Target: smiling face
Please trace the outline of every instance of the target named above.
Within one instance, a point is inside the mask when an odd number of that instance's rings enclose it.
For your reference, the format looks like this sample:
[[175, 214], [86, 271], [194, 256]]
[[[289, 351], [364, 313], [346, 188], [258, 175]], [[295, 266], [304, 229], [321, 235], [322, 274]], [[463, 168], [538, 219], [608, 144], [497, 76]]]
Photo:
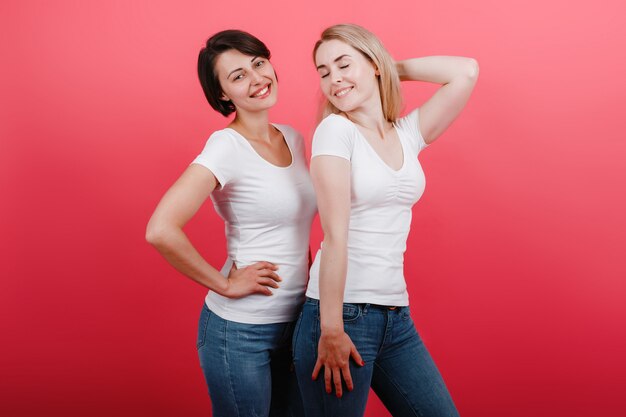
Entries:
[[220, 99], [232, 101], [238, 111], [254, 112], [267, 110], [277, 102], [278, 87], [275, 72], [269, 60], [259, 56], [255, 57], [244, 54], [233, 48], [220, 54], [215, 64], [215, 69], [224, 95]]
[[322, 42], [315, 54], [315, 62], [320, 78], [320, 86], [323, 93], [330, 102], [342, 112], [350, 112], [374, 104], [380, 107], [380, 96], [377, 78], [378, 72], [374, 64], [360, 52], [345, 42], [335, 39]]

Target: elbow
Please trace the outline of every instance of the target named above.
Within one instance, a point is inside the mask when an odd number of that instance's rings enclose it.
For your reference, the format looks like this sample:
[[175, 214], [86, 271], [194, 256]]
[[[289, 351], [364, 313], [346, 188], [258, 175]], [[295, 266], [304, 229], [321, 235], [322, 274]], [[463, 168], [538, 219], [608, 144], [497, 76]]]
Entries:
[[473, 58], [467, 58], [463, 57], [458, 61], [455, 68], [455, 72], [451, 79], [444, 84], [453, 83], [466, 86], [472, 89], [477, 80], [479, 73], [479, 68], [478, 61]]
[[162, 233], [155, 229], [157, 228], [152, 227], [149, 225], [146, 230], [145, 238], [148, 243], [154, 246], [157, 246], [162, 240]]
[[467, 58], [467, 62], [465, 71], [468, 78], [475, 81], [478, 77], [479, 73], [479, 65], [477, 60], [473, 58]]
[[146, 230], [145, 238], [148, 243], [157, 248], [162, 247], [165, 243], [167, 239], [166, 237], [167, 235], [165, 228], [157, 224], [150, 222], [147, 227]]
[[333, 250], [337, 250], [341, 248], [347, 248], [347, 233], [342, 233], [324, 232], [324, 246], [329, 248], [333, 248]]

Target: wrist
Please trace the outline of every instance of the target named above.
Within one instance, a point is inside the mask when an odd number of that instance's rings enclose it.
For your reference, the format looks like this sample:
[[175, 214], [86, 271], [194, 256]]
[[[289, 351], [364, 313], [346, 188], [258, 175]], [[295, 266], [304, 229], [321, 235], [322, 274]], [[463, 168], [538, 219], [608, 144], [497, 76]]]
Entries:
[[[331, 296], [322, 296], [320, 299], [320, 327], [321, 331], [330, 334], [342, 333], [344, 331], [343, 314], [343, 297]], [[343, 293], [343, 290], [334, 289], [332, 293]]]
[[333, 335], [340, 334], [344, 332], [343, 319], [338, 322], [334, 321], [329, 323], [321, 323], [320, 328], [322, 333], [326, 335]]
[[229, 287], [229, 281], [227, 277], [226, 279], [223, 275], [219, 274], [219, 276], [213, 289], [212, 290], [218, 294], [225, 297], [228, 297]]

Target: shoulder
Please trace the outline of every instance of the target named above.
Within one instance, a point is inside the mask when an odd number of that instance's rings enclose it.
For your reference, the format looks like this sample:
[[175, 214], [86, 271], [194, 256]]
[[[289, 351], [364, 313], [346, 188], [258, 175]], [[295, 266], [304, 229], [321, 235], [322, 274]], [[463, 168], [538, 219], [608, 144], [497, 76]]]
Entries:
[[316, 129], [316, 134], [319, 130], [325, 132], [330, 131], [338, 133], [348, 133], [352, 132], [355, 127], [353, 123], [345, 117], [335, 114], [330, 114], [323, 119], [318, 125]]
[[353, 151], [355, 142], [357, 129], [352, 122], [342, 116], [331, 114], [322, 120], [315, 130], [312, 143], [312, 157], [320, 155], [327, 155], [340, 156], [350, 160]]
[[332, 140], [338, 139], [346, 143], [353, 143], [355, 138], [355, 134], [357, 131], [356, 127], [353, 122], [342, 116], [334, 114], [331, 114], [326, 117], [320, 122], [315, 131], [312, 142], [328, 140], [332, 138]]
[[231, 129], [224, 129], [213, 132], [206, 141], [204, 146], [200, 153], [194, 162], [200, 163], [206, 166], [214, 166], [221, 165], [226, 161], [232, 162], [233, 158], [239, 158], [242, 153], [241, 151], [242, 141], [237, 137], [237, 133]]
[[273, 126], [281, 132], [286, 140], [290, 142], [298, 142], [303, 140], [303, 136], [296, 129], [291, 126], [286, 124], [272, 123]]
[[399, 129], [407, 131], [414, 131], [416, 128], [419, 121], [419, 108], [415, 108], [404, 116], [396, 120], [395, 124]]
[[233, 129], [225, 128], [220, 130], [214, 131], [208, 138], [207, 142], [212, 142], [210, 141], [222, 143], [231, 142], [235, 142], [237, 139], [237, 133]]
[[412, 144], [416, 147], [416, 151], [418, 152], [427, 146], [423, 137], [420, 130], [419, 121], [419, 108], [415, 108], [405, 116], [396, 120], [395, 124], [398, 130], [404, 133], [410, 140]]
[[204, 151], [214, 151], [221, 150], [225, 151], [231, 149], [236, 149], [240, 142], [237, 136], [237, 133], [231, 129], [227, 128], [215, 131], [210, 135], [205, 144]]
[[292, 152], [292, 155], [304, 158], [306, 153], [304, 138], [297, 130], [289, 125], [273, 123], [271, 124], [281, 132], [283, 136], [285, 141]]

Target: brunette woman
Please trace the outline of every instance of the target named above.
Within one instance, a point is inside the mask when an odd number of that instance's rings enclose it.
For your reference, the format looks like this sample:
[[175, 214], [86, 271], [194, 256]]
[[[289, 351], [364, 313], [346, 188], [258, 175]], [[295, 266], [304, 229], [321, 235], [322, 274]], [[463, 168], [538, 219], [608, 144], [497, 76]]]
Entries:
[[[309, 258], [309, 230], [316, 208], [314, 193], [308, 172], [301, 135], [288, 125], [269, 123], [268, 111], [277, 102], [278, 84], [267, 47], [251, 34], [236, 30], [227, 30], [213, 35], [199, 53], [198, 74], [205, 96], [212, 107], [225, 116], [235, 113], [234, 121], [211, 135], [202, 151], [163, 197], [148, 224], [147, 238], [174, 267], [192, 280], [209, 289], [200, 315], [197, 344], [200, 361], [208, 386], [214, 417], [251, 416], [302, 416], [302, 407], [292, 366], [291, 341], [294, 323], [304, 298]], [[220, 270], [210, 265], [194, 247], [182, 229], [209, 197], [225, 223], [228, 258]]]

